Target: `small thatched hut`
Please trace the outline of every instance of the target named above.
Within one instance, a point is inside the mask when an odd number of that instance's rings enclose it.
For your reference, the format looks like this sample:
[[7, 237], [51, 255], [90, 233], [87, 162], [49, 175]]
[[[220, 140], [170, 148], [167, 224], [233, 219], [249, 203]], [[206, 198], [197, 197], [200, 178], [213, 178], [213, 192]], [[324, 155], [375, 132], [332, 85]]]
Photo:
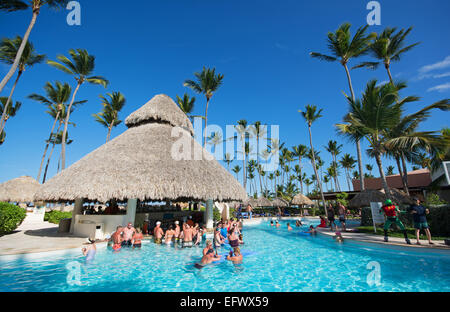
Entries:
[[253, 207], [268, 207], [272, 206], [270, 200], [262, 196], [256, 199], [252, 197], [249, 198], [242, 203], [245, 205], [245, 206], [250, 204]]
[[34, 202], [34, 195], [40, 187], [40, 183], [33, 178], [29, 176], [23, 176], [18, 178], [10, 180], [1, 184], [0, 185], [0, 201], [7, 202], [15, 202], [19, 203]]
[[[365, 190], [356, 195], [353, 199], [349, 201], [349, 207], [352, 208], [370, 207], [370, 202], [380, 202], [384, 203], [387, 198], [383, 190], [379, 191], [380, 190]], [[396, 189], [390, 188], [392, 201], [398, 204], [412, 204], [412, 200], [404, 193]]]
[[314, 205], [314, 202], [304, 195], [300, 193], [296, 195], [295, 195], [292, 200], [291, 203], [293, 205], [300, 205], [298, 206], [305, 205]]
[[289, 205], [289, 203], [285, 200], [281, 198], [278, 197], [278, 198], [273, 199], [271, 202], [271, 206], [274, 207], [288, 207]]
[[[90, 153], [45, 183], [36, 195], [37, 199], [47, 201], [73, 201], [77, 199], [104, 202], [113, 199], [121, 201], [131, 199], [145, 201], [204, 201], [210, 199], [220, 201], [243, 200], [247, 197], [246, 192], [237, 180], [204, 149], [193, 137], [193, 126], [186, 116], [168, 95], [156, 95], [147, 103], [128, 117], [125, 122], [128, 128], [125, 132]], [[207, 211], [212, 216], [212, 203]]]

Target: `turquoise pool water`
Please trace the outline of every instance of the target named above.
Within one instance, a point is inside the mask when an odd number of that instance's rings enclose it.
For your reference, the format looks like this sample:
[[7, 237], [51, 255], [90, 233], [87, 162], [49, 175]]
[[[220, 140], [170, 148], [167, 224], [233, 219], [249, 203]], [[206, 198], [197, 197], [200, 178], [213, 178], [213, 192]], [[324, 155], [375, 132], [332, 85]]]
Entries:
[[[243, 228], [245, 245], [240, 249], [249, 254], [242, 265], [234, 265], [228, 262], [222, 262], [200, 270], [195, 269], [192, 264], [201, 258], [201, 248], [179, 249], [147, 243], [143, 245], [142, 250], [123, 250], [119, 253], [115, 253], [105, 248], [99, 248], [95, 260], [92, 264], [86, 265], [81, 255], [77, 252], [61, 255], [54, 254], [35, 258], [0, 258], [0, 291], [79, 291], [83, 292], [100, 291], [183, 291], [193, 292], [214, 291], [220, 292], [279, 291], [297, 292], [304, 291], [439, 291], [450, 291], [450, 253], [444, 251], [427, 253], [411, 251], [404, 248], [386, 248], [371, 244], [356, 243], [347, 241], [342, 244], [337, 243], [332, 239], [324, 236], [310, 237], [298, 235], [299, 229], [294, 227], [294, 231], [288, 232], [286, 228], [286, 221], [281, 221], [282, 227], [277, 229], [270, 227], [268, 222]], [[379, 266], [379, 275], [375, 274]]]

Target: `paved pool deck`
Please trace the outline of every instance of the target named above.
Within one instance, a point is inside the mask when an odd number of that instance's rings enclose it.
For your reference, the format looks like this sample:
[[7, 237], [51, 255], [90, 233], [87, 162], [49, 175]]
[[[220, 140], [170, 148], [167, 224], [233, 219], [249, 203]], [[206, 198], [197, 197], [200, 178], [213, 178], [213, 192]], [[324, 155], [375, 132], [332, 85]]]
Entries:
[[[87, 243], [87, 238], [83, 237], [79, 237], [65, 233], [58, 233], [58, 225], [42, 221], [32, 214], [28, 214], [25, 220], [14, 233], [0, 237], [0, 256], [36, 253], [69, 249], [80, 248]], [[415, 239], [411, 241], [412, 245], [407, 245], [403, 238], [390, 237], [388, 243], [384, 242], [382, 236], [364, 233], [342, 232], [343, 239], [386, 245], [391, 245], [424, 249], [443, 249], [450, 250], [450, 246], [445, 245], [444, 241], [433, 241], [436, 245], [429, 245], [426, 240], [421, 240], [422, 245], [415, 245]], [[270, 221], [273, 217], [264, 218], [254, 218], [251, 220], [244, 219], [244, 226], [247, 225], [257, 224]], [[329, 229], [318, 229], [320, 235], [334, 236], [336, 234]], [[291, 219], [300, 217], [284, 217], [280, 219]], [[151, 235], [144, 238], [151, 239]]]
[[0, 256], [5, 255], [24, 254], [59, 250], [75, 248], [81, 248], [83, 244], [87, 243], [87, 239], [83, 237], [79, 237], [67, 234], [68, 233], [58, 233], [58, 225], [43, 221], [37, 216], [29, 212], [22, 224], [18, 227], [14, 233], [6, 235], [0, 237]]
[[[450, 246], [446, 245], [443, 240], [431, 240], [435, 245], [429, 245], [428, 240], [420, 240], [421, 245], [416, 245], [416, 239], [410, 239], [411, 245], [406, 244], [404, 238], [390, 237], [388, 242], [384, 242], [384, 237], [380, 235], [376, 235], [367, 233], [347, 232], [340, 232], [345, 241], [345, 239], [364, 242], [369, 243], [374, 243], [383, 245], [398, 246], [407, 247], [426, 250], [427, 249], [439, 249], [450, 250]], [[268, 222], [273, 219], [279, 219], [276, 217], [265, 217], [261, 218], [254, 218], [250, 220], [246, 219], [244, 221], [244, 225], [247, 224], [247, 225], [258, 224], [262, 222]], [[335, 231], [331, 231], [330, 228], [316, 228], [320, 234], [332, 237], [335, 236]], [[301, 216], [296, 216], [292, 217], [280, 217], [285, 220], [299, 219]], [[351, 230], [357, 226], [347, 226], [347, 229]], [[311, 217], [309, 216], [305, 218], [312, 219], [319, 219], [319, 217]]]

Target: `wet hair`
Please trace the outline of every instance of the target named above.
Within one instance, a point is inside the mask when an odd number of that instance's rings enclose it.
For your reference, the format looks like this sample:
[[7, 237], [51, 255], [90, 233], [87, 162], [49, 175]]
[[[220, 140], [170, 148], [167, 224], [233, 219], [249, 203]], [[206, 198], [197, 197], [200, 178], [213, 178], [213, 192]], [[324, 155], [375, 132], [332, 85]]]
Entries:
[[270, 221], [271, 224], [273, 224], [273, 221]]
[[234, 251], [233, 249], [235, 255], [238, 254], [240, 255], [241, 253], [239, 247], [234, 247]]
[[291, 225], [289, 224], [291, 223], [287, 223], [287, 226]]

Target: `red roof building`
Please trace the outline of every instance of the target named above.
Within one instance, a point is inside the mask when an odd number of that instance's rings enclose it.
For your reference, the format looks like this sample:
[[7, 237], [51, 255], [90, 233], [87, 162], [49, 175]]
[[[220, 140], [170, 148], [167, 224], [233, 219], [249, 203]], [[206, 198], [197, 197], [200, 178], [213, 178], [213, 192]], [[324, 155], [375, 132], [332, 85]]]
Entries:
[[[408, 188], [421, 188], [429, 186], [431, 184], [432, 180], [430, 171], [427, 169], [422, 169], [408, 172]], [[366, 189], [379, 190], [383, 188], [381, 178], [365, 178], [364, 180]], [[401, 178], [399, 174], [386, 177], [387, 183], [390, 188], [403, 189], [403, 186]], [[360, 179], [353, 179], [352, 182], [354, 191], [361, 191], [360, 183]]]

